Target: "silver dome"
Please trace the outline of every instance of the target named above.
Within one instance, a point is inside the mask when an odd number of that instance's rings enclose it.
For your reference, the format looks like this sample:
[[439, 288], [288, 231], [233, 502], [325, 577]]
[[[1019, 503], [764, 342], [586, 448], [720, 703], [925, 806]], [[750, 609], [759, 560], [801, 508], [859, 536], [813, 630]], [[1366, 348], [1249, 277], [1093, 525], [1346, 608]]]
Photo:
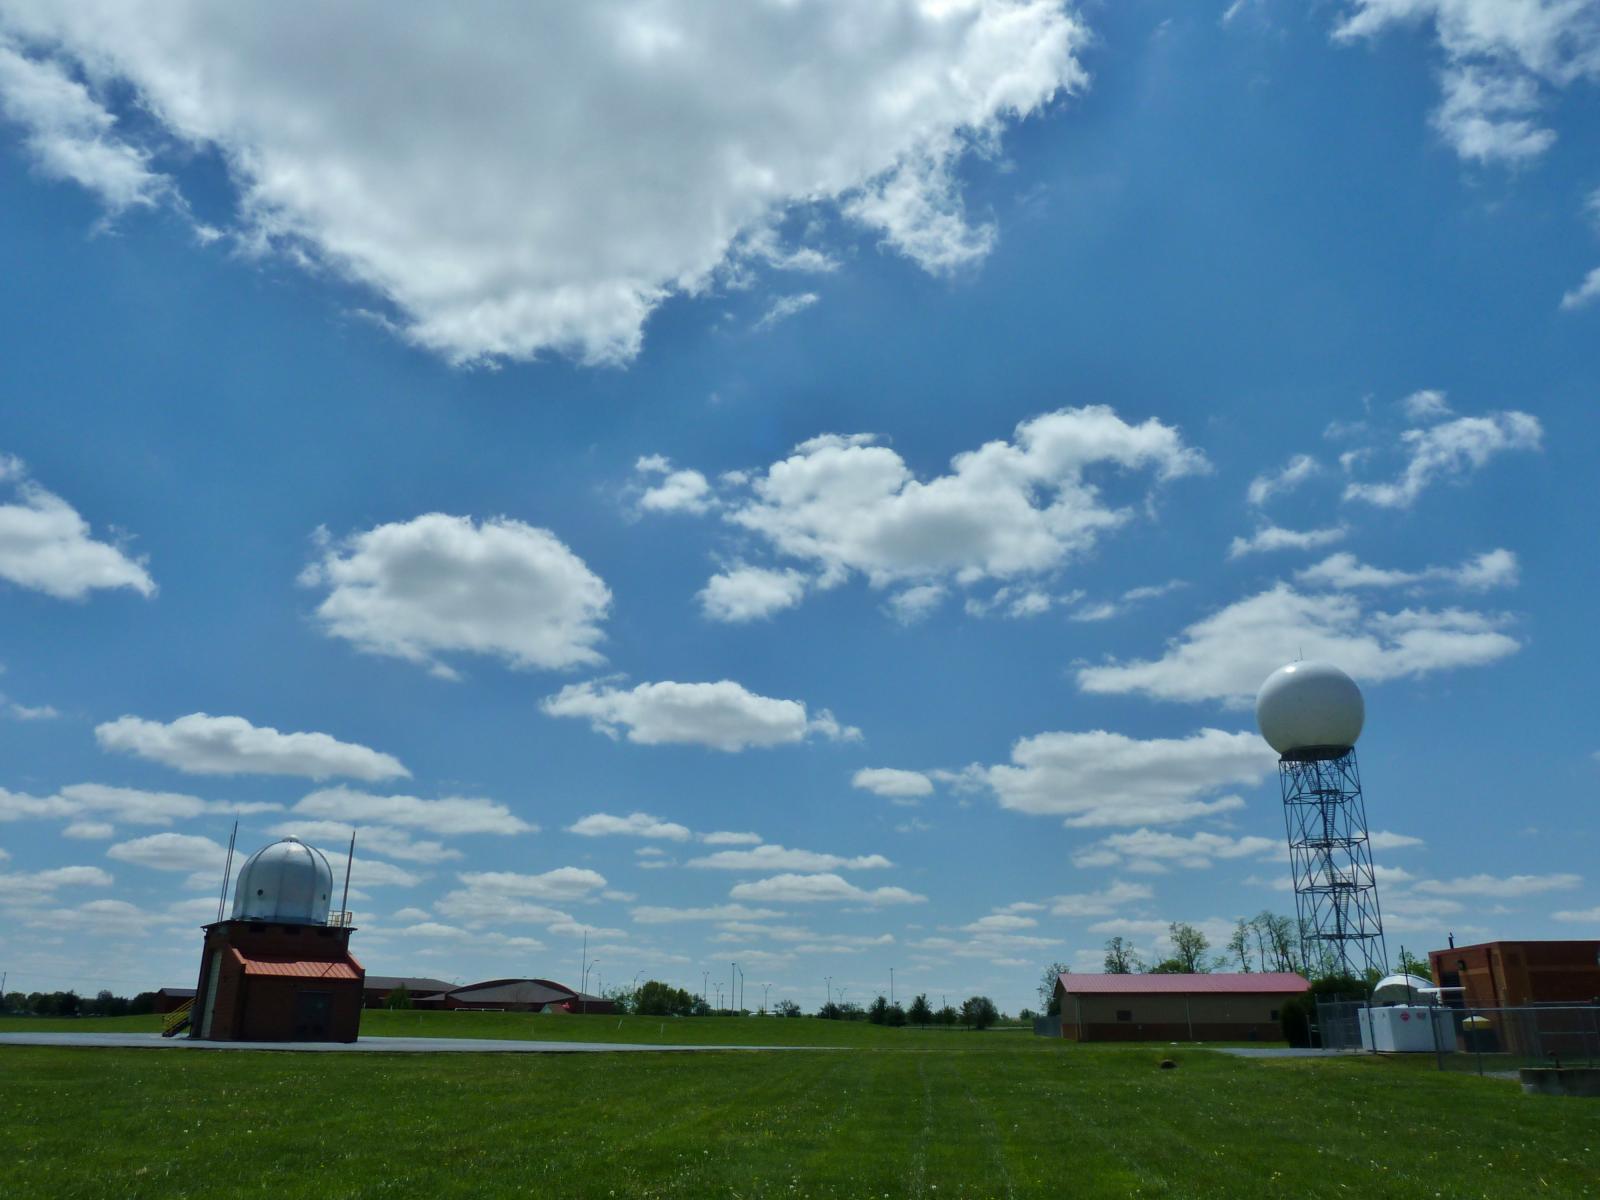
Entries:
[[332, 871], [324, 854], [290, 835], [257, 851], [245, 863], [238, 873], [232, 914], [232, 918], [304, 924], [326, 925], [328, 919], [332, 886]]

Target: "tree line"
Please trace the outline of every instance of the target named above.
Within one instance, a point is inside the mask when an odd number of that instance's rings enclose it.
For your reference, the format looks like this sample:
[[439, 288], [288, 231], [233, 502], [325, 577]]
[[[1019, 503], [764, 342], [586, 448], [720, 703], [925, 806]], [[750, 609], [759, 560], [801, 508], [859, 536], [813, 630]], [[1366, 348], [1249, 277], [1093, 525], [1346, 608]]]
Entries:
[[149, 1014], [155, 1010], [156, 992], [142, 992], [130, 998], [114, 995], [110, 990], [101, 990], [93, 997], [81, 997], [75, 991], [37, 992], [30, 993], [10, 992], [0, 999], [0, 1012], [9, 1015], [100, 1017]]

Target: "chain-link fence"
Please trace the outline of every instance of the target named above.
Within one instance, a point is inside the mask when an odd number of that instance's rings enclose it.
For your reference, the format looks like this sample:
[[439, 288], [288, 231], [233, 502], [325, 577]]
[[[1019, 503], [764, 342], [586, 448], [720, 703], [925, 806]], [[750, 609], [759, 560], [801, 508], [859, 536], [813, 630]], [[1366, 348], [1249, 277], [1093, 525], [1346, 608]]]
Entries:
[[[1529, 1066], [1600, 1066], [1600, 1005], [1536, 1005], [1511, 1008], [1453, 1008], [1448, 1010], [1455, 1043], [1437, 1046], [1439, 1068], [1485, 1074], [1514, 1071]], [[1436, 1040], [1444, 1044], [1448, 1039], [1441, 1033]]]
[[[1421, 1052], [1431, 1049], [1440, 1069], [1485, 1074], [1509, 1073], [1529, 1066], [1600, 1067], [1600, 1005], [1541, 1004], [1502, 1008], [1410, 1006], [1416, 1033], [1410, 1040], [1411, 1049]], [[1317, 1002], [1317, 1043], [1325, 1049], [1382, 1052], [1374, 1043], [1381, 1022], [1366, 1017], [1367, 1002], [1339, 1000]]]

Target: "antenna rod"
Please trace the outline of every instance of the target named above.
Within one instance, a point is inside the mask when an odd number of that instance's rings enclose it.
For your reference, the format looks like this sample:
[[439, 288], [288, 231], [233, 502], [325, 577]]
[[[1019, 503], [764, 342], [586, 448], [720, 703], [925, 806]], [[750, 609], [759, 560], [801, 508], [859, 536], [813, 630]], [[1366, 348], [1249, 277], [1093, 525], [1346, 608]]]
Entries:
[[348, 926], [347, 908], [350, 876], [353, 863], [353, 855], [356, 836], [356, 831], [353, 827], [347, 858], [347, 865], [346, 876], [341, 904], [340, 917], [341, 925]]
[[228, 848], [217, 915], [217, 922], [222, 922], [228, 887], [231, 875], [231, 865], [238, 829], [238, 821], [236, 820], [233, 827]]

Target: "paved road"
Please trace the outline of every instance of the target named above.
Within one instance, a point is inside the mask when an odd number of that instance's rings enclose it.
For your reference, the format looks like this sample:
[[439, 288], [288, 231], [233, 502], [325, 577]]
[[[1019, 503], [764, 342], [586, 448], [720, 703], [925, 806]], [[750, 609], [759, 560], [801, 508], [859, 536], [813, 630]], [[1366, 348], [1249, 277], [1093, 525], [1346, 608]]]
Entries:
[[291, 1051], [330, 1053], [572, 1053], [749, 1051], [835, 1049], [826, 1047], [723, 1045], [663, 1045], [451, 1038], [378, 1037], [362, 1039], [352, 1043], [306, 1042], [224, 1042], [192, 1040], [181, 1036], [165, 1039], [156, 1033], [48, 1033], [0, 1033], [0, 1046], [13, 1045], [157, 1049]]
[[1344, 1050], [1313, 1048], [1271, 1047], [1212, 1047], [1217, 1052], [1248, 1058], [1313, 1058], [1336, 1057], [1368, 1053], [1361, 1050]]

